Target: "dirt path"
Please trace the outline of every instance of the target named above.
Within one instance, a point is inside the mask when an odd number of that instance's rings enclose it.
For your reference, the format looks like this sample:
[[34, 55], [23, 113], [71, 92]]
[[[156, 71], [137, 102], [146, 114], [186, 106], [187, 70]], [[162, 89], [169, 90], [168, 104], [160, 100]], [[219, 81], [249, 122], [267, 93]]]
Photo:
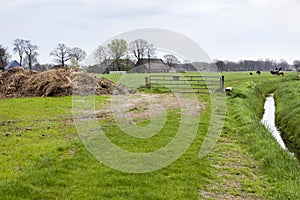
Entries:
[[247, 200], [254, 199], [264, 199], [259, 192], [267, 186], [264, 184], [266, 180], [259, 173], [258, 163], [250, 156], [246, 153], [241, 145], [237, 144], [238, 137], [237, 135], [229, 134], [228, 135], [226, 131], [220, 138], [213, 151], [208, 156], [211, 163], [216, 172], [217, 179], [213, 183], [209, 185], [204, 189], [200, 190], [200, 199], [216, 199], [220, 200], [227, 199]]

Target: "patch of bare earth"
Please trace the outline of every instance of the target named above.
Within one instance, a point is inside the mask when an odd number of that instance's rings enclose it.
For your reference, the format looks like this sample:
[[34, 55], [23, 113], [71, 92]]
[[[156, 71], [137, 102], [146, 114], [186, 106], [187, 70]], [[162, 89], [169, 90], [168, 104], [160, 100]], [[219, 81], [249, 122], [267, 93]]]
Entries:
[[154, 117], [162, 114], [164, 111], [172, 109], [181, 109], [181, 111], [190, 116], [196, 116], [200, 111], [205, 109], [205, 105], [199, 101], [195, 101], [195, 99], [186, 98], [182, 98], [178, 99], [175, 95], [171, 94], [146, 94], [143, 93], [139, 94], [130, 94], [130, 96], [123, 96], [116, 97], [112, 96], [112, 98], [120, 98], [111, 100], [101, 106], [100, 110], [96, 114], [99, 119], [107, 119], [112, 116], [113, 111], [119, 117], [130, 118], [134, 121], [138, 121], [142, 119], [149, 119], [151, 116]]
[[[217, 173], [218, 178], [214, 183], [207, 186], [203, 189], [200, 190], [200, 199], [216, 199], [220, 200], [227, 199], [241, 200], [262, 199], [261, 195], [256, 193], [258, 188], [266, 187], [262, 184], [265, 179], [257, 173], [258, 166], [255, 160], [248, 155], [243, 154], [241, 147], [235, 144], [235, 138], [232, 138], [226, 135], [222, 135], [215, 147], [214, 151], [209, 155], [209, 159], [212, 165]], [[253, 187], [252, 183], [259, 183], [263, 185], [254, 185]]]

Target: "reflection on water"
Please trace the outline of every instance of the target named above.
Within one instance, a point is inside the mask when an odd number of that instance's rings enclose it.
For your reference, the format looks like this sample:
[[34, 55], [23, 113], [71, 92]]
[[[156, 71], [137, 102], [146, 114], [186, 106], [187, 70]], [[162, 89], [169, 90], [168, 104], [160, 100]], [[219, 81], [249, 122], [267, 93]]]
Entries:
[[287, 150], [287, 149], [281, 137], [280, 133], [277, 129], [275, 123], [275, 106], [274, 95], [272, 94], [270, 94], [266, 99], [264, 106], [265, 111], [262, 119], [262, 123], [267, 127], [277, 141], [283, 149]]

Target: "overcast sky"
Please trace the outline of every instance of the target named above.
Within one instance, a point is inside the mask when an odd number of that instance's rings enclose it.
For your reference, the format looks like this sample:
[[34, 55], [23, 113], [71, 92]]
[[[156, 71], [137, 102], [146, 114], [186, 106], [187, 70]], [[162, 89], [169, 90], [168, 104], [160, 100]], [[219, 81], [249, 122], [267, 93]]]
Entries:
[[220, 59], [238, 61], [242, 59], [264, 59], [268, 58], [277, 60], [284, 59], [290, 63], [296, 59], [300, 59], [300, 0], [150, 0], [40, 0], [1, 0], [0, 20], [1, 18], [0, 43], [7, 46], [14, 59], [19, 59], [12, 51], [14, 38], [28, 39], [39, 46], [39, 63], [53, 63], [53, 58], [49, 57], [49, 52], [59, 43], [64, 43], [71, 47], [77, 46], [83, 49], [89, 54], [101, 43], [120, 33], [142, 28], [161, 28], [175, 31], [185, 35], [199, 44], [208, 54], [213, 59]]

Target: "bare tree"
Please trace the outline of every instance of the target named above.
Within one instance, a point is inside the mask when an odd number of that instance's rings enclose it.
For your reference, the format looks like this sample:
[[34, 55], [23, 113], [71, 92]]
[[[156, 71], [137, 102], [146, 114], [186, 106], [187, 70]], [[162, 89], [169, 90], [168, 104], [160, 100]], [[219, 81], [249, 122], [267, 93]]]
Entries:
[[149, 44], [146, 49], [146, 54], [148, 59], [149, 59], [155, 56], [155, 49], [153, 44]]
[[180, 63], [178, 59], [176, 58], [178, 57], [174, 57], [176, 56], [170, 54], [166, 54], [165, 56], [164, 54], [164, 60], [166, 64], [170, 67], [174, 67], [176, 65]]
[[296, 68], [297, 71], [300, 71], [300, 60], [295, 60], [293, 63], [295, 68]]
[[289, 64], [284, 60], [282, 58], [278, 64], [279, 67], [283, 69], [281, 70], [287, 70], [289, 68]]
[[216, 64], [217, 69], [222, 73], [224, 70], [226, 66], [225, 62], [221, 61], [222, 60], [217, 60], [215, 64]]
[[138, 60], [143, 59], [146, 57], [150, 58], [151, 57], [154, 55], [154, 48], [153, 44], [151, 44], [147, 41], [143, 39], [139, 39], [132, 41], [129, 45], [129, 50], [132, 55]]
[[72, 53], [71, 49], [64, 44], [58, 44], [56, 48], [55, 48], [50, 52], [50, 56], [52, 56], [56, 57], [55, 62], [56, 62], [62, 66], [63, 67], [65, 66], [65, 62], [71, 59], [72, 57]]
[[23, 57], [23, 56], [25, 52], [25, 40], [21, 39], [15, 39], [14, 42], [14, 46], [13, 50], [15, 54], [16, 53], [18, 54], [20, 59], [19, 62], [22, 67]]
[[4, 47], [4, 46], [0, 44], [0, 70], [2, 69], [8, 64], [10, 56], [7, 50], [7, 47]]
[[71, 49], [71, 54], [72, 58], [74, 58], [77, 62], [78, 60], [78, 62], [83, 60], [85, 59], [87, 55], [85, 51], [80, 48], [76, 47], [75, 47]]
[[103, 46], [99, 45], [96, 50], [95, 55], [94, 53], [94, 58], [100, 65], [103, 61], [107, 61], [105, 60], [109, 59], [110, 55], [109, 50], [107, 46]]
[[37, 63], [37, 56], [39, 55], [37, 51], [38, 50], [38, 46], [36, 45], [31, 44], [31, 41], [30, 40], [26, 40], [24, 43], [24, 51], [26, 56], [25, 59], [25, 63], [28, 64], [29, 69], [32, 70], [32, 68], [33, 64]]
[[127, 43], [124, 39], [114, 39], [108, 44], [108, 48], [111, 56], [116, 64], [118, 68], [118, 70], [121, 70], [120, 63], [121, 65], [120, 61], [121, 57], [123, 57], [126, 53], [128, 48]]

